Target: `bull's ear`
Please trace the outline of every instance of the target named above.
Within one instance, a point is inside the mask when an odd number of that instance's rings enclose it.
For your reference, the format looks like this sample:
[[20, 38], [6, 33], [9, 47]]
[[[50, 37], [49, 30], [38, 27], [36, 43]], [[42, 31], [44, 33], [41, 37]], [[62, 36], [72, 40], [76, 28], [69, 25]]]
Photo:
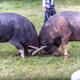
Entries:
[[56, 36], [58, 37], [55, 37], [53, 41], [54, 43], [53, 44], [58, 47], [59, 47], [62, 41], [62, 40], [61, 36]]

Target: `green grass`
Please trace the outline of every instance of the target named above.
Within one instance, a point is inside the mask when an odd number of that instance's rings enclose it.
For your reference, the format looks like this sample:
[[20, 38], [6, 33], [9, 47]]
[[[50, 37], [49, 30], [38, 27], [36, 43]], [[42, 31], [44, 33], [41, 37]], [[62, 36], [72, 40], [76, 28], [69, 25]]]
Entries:
[[[16, 56], [12, 56], [19, 51], [12, 45], [8, 43], [1, 43], [0, 46], [0, 80], [70, 80], [70, 77], [73, 71], [80, 69], [80, 43], [74, 42], [68, 44], [68, 52], [70, 56], [71, 57], [65, 60], [63, 56], [57, 57], [51, 56], [47, 56], [39, 55], [32, 57], [27, 57], [23, 59], [19, 60], [18, 60]], [[20, 14], [24, 16], [30, 20], [31, 21], [32, 21], [36, 28], [38, 35], [43, 24], [43, 19], [44, 15], [42, 7], [42, 1], [40, 0], [0, 0], [0, 12], [11, 12]], [[57, 13], [63, 11], [71, 10], [72, 11], [80, 11], [80, 1], [78, 0], [55, 0], [55, 8], [57, 12]]]

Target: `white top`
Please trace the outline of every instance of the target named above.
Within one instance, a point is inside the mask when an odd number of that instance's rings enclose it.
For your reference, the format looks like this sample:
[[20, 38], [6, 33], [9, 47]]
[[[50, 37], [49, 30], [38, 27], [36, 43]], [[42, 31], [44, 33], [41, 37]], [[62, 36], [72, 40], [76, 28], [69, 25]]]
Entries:
[[54, 0], [43, 0], [43, 8], [51, 8], [52, 4], [54, 7]]

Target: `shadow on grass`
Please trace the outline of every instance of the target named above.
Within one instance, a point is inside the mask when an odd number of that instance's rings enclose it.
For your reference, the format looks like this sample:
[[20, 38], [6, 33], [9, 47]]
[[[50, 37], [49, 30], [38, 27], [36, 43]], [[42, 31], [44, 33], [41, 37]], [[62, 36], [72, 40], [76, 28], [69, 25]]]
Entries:
[[[12, 57], [17, 57], [21, 56], [17, 53], [19, 52], [13, 52], [1, 51], [0, 53], [0, 57], [3, 58], [8, 58], [9, 56]], [[42, 54], [37, 54], [33, 56], [25, 56], [25, 58], [34, 58], [35, 57], [42, 58], [47, 57], [45, 58], [49, 57], [53, 57], [56, 58], [63, 57], [62, 53], [60, 56], [54, 56], [50, 54], [44, 54], [46, 55]]]

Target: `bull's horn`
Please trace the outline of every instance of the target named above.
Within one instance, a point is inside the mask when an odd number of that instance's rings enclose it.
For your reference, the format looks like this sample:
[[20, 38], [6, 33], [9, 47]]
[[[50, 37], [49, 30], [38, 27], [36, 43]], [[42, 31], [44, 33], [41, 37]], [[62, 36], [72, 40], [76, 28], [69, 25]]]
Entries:
[[42, 47], [37, 49], [37, 50], [32, 53], [32, 55], [34, 55], [38, 52], [47, 47], [48, 46], [42, 46]]
[[34, 49], [38, 49], [40, 48], [30, 45], [29, 46], [29, 47]]

